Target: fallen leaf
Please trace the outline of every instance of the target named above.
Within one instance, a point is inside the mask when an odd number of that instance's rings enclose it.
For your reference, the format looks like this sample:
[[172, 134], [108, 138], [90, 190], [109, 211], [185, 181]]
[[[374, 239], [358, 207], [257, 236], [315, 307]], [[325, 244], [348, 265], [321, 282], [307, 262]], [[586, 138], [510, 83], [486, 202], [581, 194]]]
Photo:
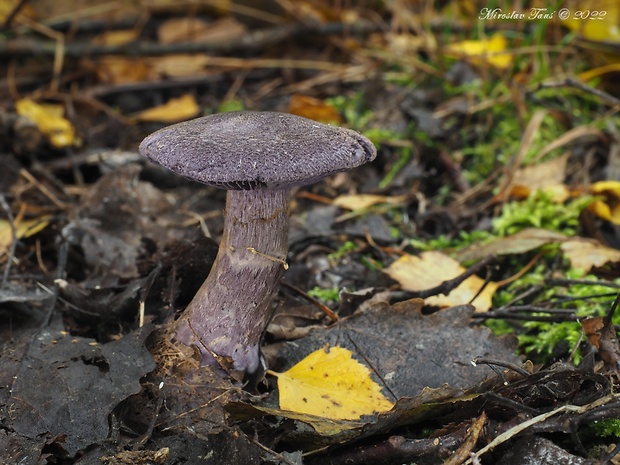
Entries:
[[609, 313], [602, 317], [587, 318], [581, 321], [583, 329], [589, 343], [596, 348], [607, 369], [613, 372], [617, 372], [620, 368], [620, 346], [617, 339], [616, 330], [612, 319], [614, 308], [613, 306]]
[[132, 29], [125, 29], [127, 30], [108, 31], [98, 36], [93, 39], [93, 43], [97, 45], [114, 46], [120, 46], [125, 45], [134, 41], [139, 38], [139, 31]]
[[493, 240], [485, 244], [473, 244], [460, 250], [454, 254], [454, 258], [460, 262], [462, 262], [481, 259], [490, 255], [497, 255], [520, 254], [528, 252], [547, 244], [565, 241], [568, 237], [560, 233], [544, 229], [536, 228], [526, 228], [514, 234]]
[[594, 195], [602, 197], [602, 199], [596, 200], [589, 204], [588, 209], [597, 216], [614, 224], [620, 225], [620, 181], [609, 181], [601, 181], [594, 183], [590, 187], [590, 193]]
[[563, 25], [578, 33], [585, 39], [595, 42], [620, 42], [620, 30], [617, 25], [620, 24], [620, 4], [615, 0], [578, 0], [570, 5], [570, 15], [562, 21]]
[[533, 192], [539, 190], [551, 193], [555, 201], [560, 202], [564, 202], [570, 195], [568, 188], [563, 184], [565, 177], [566, 169], [569, 153], [566, 153], [549, 161], [521, 168], [516, 171], [513, 180], [513, 185], [511, 191], [511, 195], [515, 197], [522, 198], [528, 197]]
[[108, 437], [110, 429], [109, 416], [114, 408], [123, 400], [141, 390], [140, 379], [155, 368], [155, 362], [143, 343], [154, 328], [144, 327], [117, 340], [103, 344], [96, 343], [91, 339], [71, 335], [66, 332], [47, 328], [34, 339], [10, 387], [11, 397], [7, 405], [12, 405], [15, 412], [9, 424], [11, 429], [22, 435], [32, 438], [48, 435], [52, 438], [63, 437], [61, 446], [70, 456]]
[[[51, 217], [47, 215], [39, 218], [28, 220], [15, 221], [15, 229], [16, 239], [26, 238], [34, 235], [47, 227], [51, 218]], [[10, 222], [6, 220], [0, 220], [0, 253], [6, 253], [13, 241], [13, 235]]]
[[502, 53], [508, 48], [508, 42], [505, 36], [500, 33], [495, 33], [491, 38], [480, 40], [468, 40], [448, 45], [446, 52], [452, 56], [462, 57], [475, 64], [487, 63], [499, 69], [504, 69], [511, 65], [513, 58], [510, 53]]
[[620, 262], [620, 251], [616, 249], [605, 246], [594, 240], [582, 238], [572, 238], [572, 239], [562, 243], [560, 247], [565, 256], [569, 259], [572, 268], [580, 269], [587, 273], [594, 267], [600, 267], [608, 263], [613, 263]]
[[231, 42], [240, 38], [248, 30], [244, 25], [232, 17], [226, 17], [211, 23], [206, 22], [197, 18], [187, 17], [166, 20], [159, 28], [158, 33], [159, 42], [163, 44], [172, 44], [184, 42], [189, 43], [216, 43]]
[[295, 115], [326, 123], [341, 124], [343, 123], [342, 117], [336, 109], [331, 105], [322, 100], [316, 98], [298, 94], [291, 95], [288, 112]]
[[193, 95], [186, 94], [178, 98], [174, 98], [162, 105], [148, 109], [135, 116], [135, 120], [143, 122], [150, 121], [172, 123], [189, 119], [194, 117], [201, 111]]
[[27, 118], [34, 122], [38, 128], [48, 139], [52, 146], [59, 148], [63, 148], [73, 145], [76, 141], [74, 128], [70, 122], [62, 116], [64, 110], [61, 105], [44, 104], [40, 104], [28, 99], [21, 99], [15, 103], [16, 110], [18, 114]]
[[309, 425], [321, 436], [333, 436], [351, 430], [360, 429], [364, 424], [363, 422], [347, 420], [332, 419], [320, 416], [313, 415], [306, 413], [301, 413], [288, 410], [278, 409], [261, 406], [254, 406], [255, 409], [267, 414], [300, 421]]
[[328, 347], [315, 351], [284, 373], [268, 372], [278, 378], [279, 402], [281, 409], [336, 420], [356, 420], [365, 415], [369, 415], [390, 410], [394, 404], [381, 394], [381, 387], [371, 379], [371, 373], [368, 368], [352, 358], [352, 351], [339, 347]]
[[95, 70], [99, 81], [103, 83], [114, 84], [137, 82], [143, 81], [147, 79], [148, 69], [144, 60], [139, 58], [134, 58], [130, 59], [125, 57], [114, 56], [104, 57], [97, 59]]
[[[462, 274], [466, 270], [455, 260], [440, 252], [435, 251], [422, 252], [420, 256], [404, 255], [383, 271], [392, 278], [399, 282], [403, 289], [414, 292], [430, 289], [440, 285], [444, 281], [452, 279]], [[486, 282], [477, 276], [473, 275], [466, 279], [446, 296], [442, 294], [425, 298], [425, 304], [444, 307], [468, 304], [475, 297]], [[495, 282], [490, 281], [475, 299], [470, 303], [480, 312], [488, 311], [492, 304], [492, 298], [498, 286]]]
[[344, 209], [353, 210], [357, 210], [366, 209], [375, 205], [384, 203], [395, 204], [401, 203], [405, 200], [406, 196], [401, 196], [393, 197], [381, 195], [369, 194], [354, 194], [350, 195], [341, 195], [334, 199], [333, 204]]

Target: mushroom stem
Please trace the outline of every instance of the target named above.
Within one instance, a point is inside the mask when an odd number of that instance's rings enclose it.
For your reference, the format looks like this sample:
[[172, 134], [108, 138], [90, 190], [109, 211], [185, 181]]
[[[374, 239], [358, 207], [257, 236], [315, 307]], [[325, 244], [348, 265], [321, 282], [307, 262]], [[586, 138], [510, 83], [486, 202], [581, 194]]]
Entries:
[[211, 353], [232, 359], [234, 369], [248, 373], [254, 373], [259, 365], [259, 346], [262, 335], [272, 315], [272, 300], [278, 290], [286, 259], [289, 215], [288, 209], [290, 189], [257, 189], [253, 190], [230, 190], [227, 194], [224, 229], [218, 254], [209, 275], [181, 318], [176, 323], [176, 339], [187, 345], [196, 345], [201, 351], [203, 365], [213, 365], [215, 361]]

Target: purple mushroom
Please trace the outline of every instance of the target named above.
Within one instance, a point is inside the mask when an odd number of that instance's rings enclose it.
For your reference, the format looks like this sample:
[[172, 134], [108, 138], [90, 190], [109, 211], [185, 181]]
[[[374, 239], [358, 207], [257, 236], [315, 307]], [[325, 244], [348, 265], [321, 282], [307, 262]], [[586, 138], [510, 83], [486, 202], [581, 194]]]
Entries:
[[253, 374], [259, 367], [259, 344], [272, 314], [272, 301], [278, 290], [281, 277], [286, 267], [290, 188], [314, 183], [329, 175], [354, 168], [374, 159], [377, 151], [370, 141], [355, 131], [319, 123], [315, 121], [285, 113], [246, 111], [216, 114], [166, 127], [146, 137], [139, 147], [140, 153], [156, 163], [192, 180], [227, 190], [224, 230], [216, 259], [209, 275], [183, 314], [175, 323], [175, 339], [189, 346], [194, 345], [201, 350], [203, 365], [215, 365], [216, 360], [232, 362], [233, 370]]

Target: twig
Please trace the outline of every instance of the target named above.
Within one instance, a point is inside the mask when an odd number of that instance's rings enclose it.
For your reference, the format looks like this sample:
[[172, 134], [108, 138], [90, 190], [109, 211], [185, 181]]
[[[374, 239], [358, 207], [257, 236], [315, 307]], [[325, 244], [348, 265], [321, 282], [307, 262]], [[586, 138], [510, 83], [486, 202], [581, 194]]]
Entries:
[[54, 289], [52, 292], [52, 296], [43, 326], [44, 328], [50, 324], [59, 296], [60, 284], [65, 272], [68, 259], [68, 242], [63, 240], [60, 244], [58, 254], [57, 272], [56, 274], [57, 278], [54, 281]]
[[9, 222], [11, 234], [11, 245], [9, 250], [8, 257], [1, 284], [0, 283], [0, 288], [4, 288], [4, 287], [8, 281], [10, 270], [15, 254], [17, 242], [17, 232], [13, 215], [4, 195], [0, 193], [0, 204], [7, 215]]
[[[294, 37], [301, 37], [310, 34], [314, 36], [341, 34], [347, 33], [364, 35], [385, 30], [386, 26], [363, 21], [354, 24], [328, 23], [312, 27], [302, 24], [284, 25], [250, 32], [236, 40], [225, 42], [207, 42], [170, 44], [148, 43], [143, 41], [111, 46], [98, 46], [83, 42], [64, 44], [64, 57], [80, 58], [84, 56], [118, 55], [133, 56], [157, 56], [187, 53], [227, 53], [238, 51], [260, 50], [270, 45], [277, 44]], [[0, 55], [22, 56], [27, 55], [45, 56], [55, 55], [57, 44], [50, 41], [42, 41], [30, 39], [16, 39], [0, 43]]]
[[549, 88], [568, 87], [573, 87], [600, 98], [604, 102], [611, 106], [620, 106], [620, 100], [612, 95], [598, 89], [589, 86], [573, 78], [567, 78], [562, 81], [546, 83], [539, 83], [537, 90]]
[[[582, 406], [570, 405], [564, 405], [549, 412], [544, 413], [521, 423], [506, 431], [496, 437], [488, 444], [477, 452], [475, 455], [478, 458], [496, 447], [535, 425], [544, 422], [551, 417], [564, 413], [570, 413], [583, 414], [605, 405], [617, 399], [617, 395], [609, 395], [596, 400], [589, 404]], [[472, 458], [464, 462], [464, 465], [473, 464]]]
[[511, 370], [525, 377], [530, 376], [530, 373], [526, 370], [514, 364], [500, 360], [490, 359], [482, 357], [477, 357], [471, 362], [475, 365], [480, 364], [485, 364], [491, 366], [495, 365], [503, 367]]
[[296, 286], [293, 285], [282, 280], [281, 285], [297, 293], [302, 296], [309, 301], [323, 312], [327, 316], [334, 322], [338, 321], [338, 315], [334, 313], [331, 309]]

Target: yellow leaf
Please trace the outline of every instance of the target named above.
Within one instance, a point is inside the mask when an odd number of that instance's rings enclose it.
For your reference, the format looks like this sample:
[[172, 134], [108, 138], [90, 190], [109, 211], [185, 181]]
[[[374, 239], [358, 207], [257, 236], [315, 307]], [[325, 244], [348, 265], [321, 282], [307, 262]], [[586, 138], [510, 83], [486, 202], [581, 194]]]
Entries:
[[[437, 251], [424, 252], [418, 257], [410, 255], [405, 255], [389, 266], [384, 272], [400, 283], [403, 289], [414, 292], [433, 288], [445, 281], [455, 278], [466, 270], [457, 261]], [[485, 281], [474, 275], [466, 279], [446, 296], [442, 294], [426, 298], [425, 302], [430, 305], [446, 307], [469, 303], [484, 285]], [[491, 281], [487, 283], [484, 289], [471, 303], [479, 312], [488, 311], [492, 304], [492, 298], [498, 287], [497, 283]]]
[[277, 409], [260, 406], [254, 406], [254, 408], [267, 414], [300, 421], [309, 425], [318, 433], [323, 436], [331, 436], [339, 434], [343, 432], [362, 428], [365, 423], [359, 421], [343, 420], [336, 420], [304, 413], [294, 412], [287, 410]]
[[614, 224], [620, 224], [620, 181], [601, 181], [595, 183], [590, 186], [590, 192], [594, 195], [601, 196], [602, 200], [596, 200], [589, 205], [589, 210], [597, 216]]
[[190, 93], [178, 98], [171, 99], [165, 104], [145, 110], [135, 117], [136, 120], [144, 122], [149, 121], [167, 122], [171, 123], [186, 120], [196, 116], [199, 113], [200, 109], [194, 97]]
[[502, 53], [508, 48], [508, 42], [505, 36], [500, 33], [496, 33], [490, 39], [476, 40], [468, 40], [452, 44], [447, 47], [447, 52], [452, 56], [464, 57], [475, 64], [487, 63], [499, 69], [505, 69], [511, 65], [513, 58], [510, 53]]
[[[15, 227], [16, 231], [16, 239], [19, 239], [29, 237], [44, 229], [49, 223], [50, 216], [42, 216], [44, 217], [28, 220], [16, 221]], [[12, 243], [13, 239], [10, 222], [6, 220], [0, 220], [0, 253], [6, 253]]]
[[584, 38], [596, 42], [620, 42], [620, 3], [616, 0], [579, 0], [567, 3], [570, 8], [563, 8], [571, 13], [561, 23], [579, 34]]
[[369, 369], [352, 358], [352, 352], [339, 346], [315, 351], [284, 373], [268, 372], [278, 378], [279, 401], [281, 409], [336, 420], [356, 420], [363, 416], [390, 410], [394, 404], [381, 394], [381, 387], [371, 379]]
[[39, 104], [29, 99], [20, 99], [15, 105], [18, 114], [27, 118], [34, 122], [38, 128], [48, 139], [53, 147], [60, 148], [72, 146], [75, 142], [74, 128], [70, 122], [62, 116], [64, 109], [59, 105], [46, 104], [46, 105]]

